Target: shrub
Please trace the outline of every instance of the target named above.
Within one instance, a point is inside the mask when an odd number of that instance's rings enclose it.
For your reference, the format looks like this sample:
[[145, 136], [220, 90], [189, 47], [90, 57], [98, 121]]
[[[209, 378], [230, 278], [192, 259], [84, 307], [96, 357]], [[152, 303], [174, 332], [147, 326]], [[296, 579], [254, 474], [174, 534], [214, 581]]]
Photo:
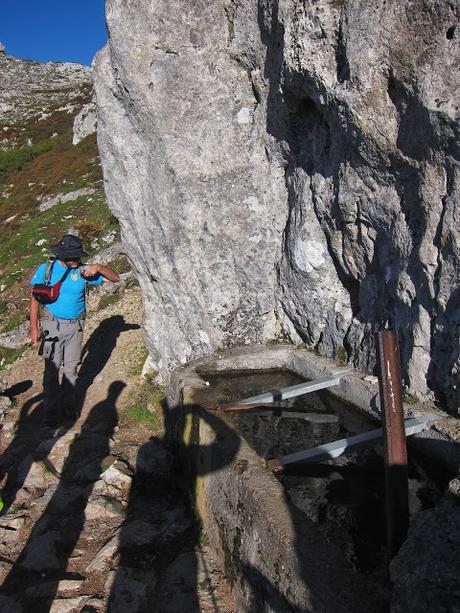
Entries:
[[93, 239], [97, 237], [102, 233], [104, 229], [104, 224], [86, 218], [74, 225], [79, 232], [80, 236], [83, 241], [87, 241], [89, 242]]

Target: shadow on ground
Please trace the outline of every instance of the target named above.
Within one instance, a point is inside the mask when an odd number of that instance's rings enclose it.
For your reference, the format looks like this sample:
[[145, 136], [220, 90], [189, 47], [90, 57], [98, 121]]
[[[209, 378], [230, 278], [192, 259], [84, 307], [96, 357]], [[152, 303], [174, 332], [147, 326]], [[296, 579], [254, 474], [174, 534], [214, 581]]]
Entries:
[[7, 576], [0, 590], [0, 594], [21, 602], [24, 610], [36, 613], [49, 613], [60, 581], [69, 577], [67, 570], [70, 557], [77, 543], [86, 521], [90, 518], [87, 505], [95, 482], [102, 471], [102, 460], [111, 453], [109, 443], [118, 422], [116, 405], [118, 397], [125, 386], [124, 382], [116, 381], [110, 386], [107, 398], [92, 408], [83, 424], [80, 432], [71, 445], [61, 473], [60, 480], [40, 518], [35, 524], [29, 538], [16, 562]]

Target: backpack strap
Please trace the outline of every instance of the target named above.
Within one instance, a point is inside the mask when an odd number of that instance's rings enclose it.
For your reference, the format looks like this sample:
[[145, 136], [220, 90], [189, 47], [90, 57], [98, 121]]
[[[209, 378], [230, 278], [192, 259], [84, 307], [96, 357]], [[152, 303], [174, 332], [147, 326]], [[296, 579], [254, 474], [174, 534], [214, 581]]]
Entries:
[[56, 259], [54, 258], [49, 260], [46, 266], [44, 278], [44, 282], [46, 285], [50, 285], [50, 282], [53, 268], [56, 261]]
[[58, 283], [61, 285], [62, 285], [67, 277], [71, 271], [72, 270], [71, 268], [67, 268], [67, 270], [66, 270]]
[[[51, 285], [51, 280], [52, 272], [56, 259], [51, 259], [53, 260], [48, 261], [45, 271], [45, 276], [44, 283], [47, 285]], [[72, 269], [69, 268], [68, 267], [59, 281], [58, 280], [59, 286], [62, 285]]]

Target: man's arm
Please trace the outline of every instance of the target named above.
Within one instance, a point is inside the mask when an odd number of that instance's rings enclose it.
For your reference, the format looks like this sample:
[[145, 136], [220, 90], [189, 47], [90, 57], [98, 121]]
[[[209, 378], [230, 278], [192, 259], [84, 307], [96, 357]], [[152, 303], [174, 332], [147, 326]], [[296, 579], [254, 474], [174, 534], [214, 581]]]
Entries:
[[39, 321], [39, 303], [32, 295], [31, 299], [29, 312], [30, 330], [29, 334], [31, 339], [34, 344], [38, 343], [40, 334]]
[[99, 264], [92, 264], [86, 266], [82, 274], [84, 278], [89, 278], [94, 276], [100, 274], [106, 279], [112, 282], [118, 282], [120, 279], [118, 273], [107, 267], [103, 265]]

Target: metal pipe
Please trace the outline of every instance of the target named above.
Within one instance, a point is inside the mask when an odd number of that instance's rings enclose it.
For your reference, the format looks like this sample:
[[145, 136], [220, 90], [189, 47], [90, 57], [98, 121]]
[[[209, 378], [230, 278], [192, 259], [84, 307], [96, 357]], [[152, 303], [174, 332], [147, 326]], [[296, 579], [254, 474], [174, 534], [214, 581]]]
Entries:
[[[379, 428], [374, 430], [369, 431], [312, 448], [276, 458], [267, 461], [267, 466], [274, 472], [282, 472], [291, 465], [296, 464], [303, 464], [327, 461], [368, 446], [374, 445], [381, 442], [383, 434], [383, 429]], [[406, 419], [404, 423], [406, 437], [422, 431], [428, 426], [428, 422], [433, 419], [432, 415], [427, 417]]]
[[331, 377], [326, 377], [284, 388], [278, 390], [274, 390], [248, 398], [239, 401], [238, 404], [272, 403], [303, 395], [309, 393], [337, 385], [340, 383], [341, 377], [344, 373]]
[[385, 330], [377, 333], [380, 377], [379, 382], [384, 439], [385, 477], [386, 511], [387, 533], [387, 554], [389, 561], [396, 555], [407, 536], [409, 521], [407, 455], [401, 383], [399, 345], [397, 332], [393, 330]]

